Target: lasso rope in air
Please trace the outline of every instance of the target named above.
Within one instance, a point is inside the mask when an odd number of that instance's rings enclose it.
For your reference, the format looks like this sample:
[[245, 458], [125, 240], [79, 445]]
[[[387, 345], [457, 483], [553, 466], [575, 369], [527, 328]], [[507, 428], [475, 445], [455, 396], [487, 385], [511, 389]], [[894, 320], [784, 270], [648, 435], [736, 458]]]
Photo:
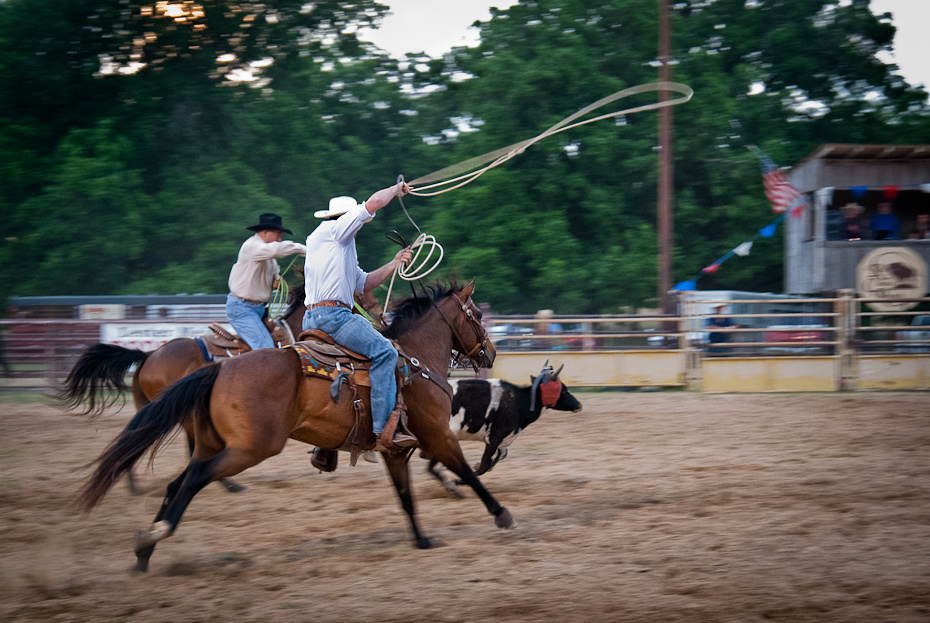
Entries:
[[[628, 88], [614, 93], [578, 111], [554, 125], [537, 136], [445, 168], [416, 179], [411, 182], [410, 194], [427, 197], [441, 194], [468, 184], [489, 170], [520, 154], [529, 146], [547, 137], [584, 125], [609, 118], [676, 105], [690, 101], [694, 91], [686, 85], [673, 82], [656, 82]], [[624, 98], [649, 91], [669, 91], [681, 94], [681, 97], [661, 101], [625, 109], [576, 122], [580, 118], [603, 106]], [[440, 189], [427, 192], [432, 189]]]
[[[673, 82], [656, 82], [624, 89], [607, 96], [567, 117], [535, 137], [520, 142], [459, 163], [416, 179], [409, 183], [409, 194], [425, 197], [435, 196], [463, 186], [473, 181], [489, 170], [520, 154], [533, 144], [547, 137], [590, 123], [623, 115], [677, 105], [689, 101], [694, 91], [686, 85]], [[407, 265], [401, 264], [396, 267], [392, 276], [384, 306], [387, 311], [395, 277], [399, 276], [406, 281], [418, 280], [433, 271], [443, 258], [443, 249], [433, 236], [422, 233], [407, 211], [402, 200], [398, 197], [405, 215], [418, 231], [418, 235], [411, 247], [416, 252]], [[679, 93], [681, 97], [629, 108], [580, 121], [575, 121], [603, 106], [622, 99], [650, 91], [668, 91]], [[433, 265], [427, 266], [435, 249], [440, 252]], [[428, 252], [423, 260], [418, 259], [425, 248]], [[406, 247], [402, 238], [393, 241]], [[402, 176], [398, 176], [398, 182], [404, 181]]]

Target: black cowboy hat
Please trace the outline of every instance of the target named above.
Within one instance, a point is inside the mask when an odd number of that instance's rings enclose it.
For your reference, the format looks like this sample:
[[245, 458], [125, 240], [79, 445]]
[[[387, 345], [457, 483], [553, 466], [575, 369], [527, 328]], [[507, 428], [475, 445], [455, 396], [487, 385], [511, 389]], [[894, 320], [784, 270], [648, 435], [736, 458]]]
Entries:
[[259, 224], [247, 227], [246, 229], [258, 232], [266, 230], [276, 230], [286, 232], [289, 234], [294, 234], [291, 230], [284, 228], [282, 224], [282, 217], [276, 214], [270, 213], [260, 214]]

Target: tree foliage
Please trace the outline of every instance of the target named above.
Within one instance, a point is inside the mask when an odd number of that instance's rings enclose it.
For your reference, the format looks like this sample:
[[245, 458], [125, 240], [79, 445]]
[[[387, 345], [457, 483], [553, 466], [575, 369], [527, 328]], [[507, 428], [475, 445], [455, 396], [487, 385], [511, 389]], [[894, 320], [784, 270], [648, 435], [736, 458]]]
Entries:
[[[481, 24], [481, 45], [457, 49], [440, 60], [416, 56], [400, 62], [356, 38], [358, 28], [378, 22], [385, 8], [372, 0], [256, 3], [238, 1], [8, 0], [0, 4], [0, 206], [9, 217], [0, 249], [0, 295], [223, 292], [237, 249], [260, 212], [278, 212], [300, 240], [316, 225], [312, 213], [338, 194], [364, 199], [402, 174], [410, 179], [533, 136], [590, 103], [626, 87], [656, 81], [657, 8], [654, 0], [524, 0]], [[840, 5], [824, 0], [689, 0], [673, 4], [674, 79], [695, 89], [691, 103], [674, 108], [675, 213], [675, 278], [688, 279], [773, 219], [762, 192], [759, 164], [744, 147], [756, 143], [781, 165], [794, 164], [823, 142], [930, 142], [927, 94], [907, 84], [875, 55], [889, 49], [895, 32], [887, 16], [874, 16], [865, 0]], [[408, 197], [403, 202], [419, 228], [436, 236], [447, 254], [436, 276], [479, 280], [478, 294], [496, 311], [529, 313], [544, 307], [563, 313], [605, 313], [652, 302], [656, 293], [657, 115], [642, 113], [580, 127], [541, 141], [468, 186], [431, 198]], [[780, 236], [756, 242], [749, 257], [728, 262], [718, 273], [702, 279], [701, 288], [780, 290], [782, 247]], [[395, 202], [358, 236], [362, 266], [373, 269], [397, 250], [382, 234], [395, 228], [410, 241], [418, 232]]]

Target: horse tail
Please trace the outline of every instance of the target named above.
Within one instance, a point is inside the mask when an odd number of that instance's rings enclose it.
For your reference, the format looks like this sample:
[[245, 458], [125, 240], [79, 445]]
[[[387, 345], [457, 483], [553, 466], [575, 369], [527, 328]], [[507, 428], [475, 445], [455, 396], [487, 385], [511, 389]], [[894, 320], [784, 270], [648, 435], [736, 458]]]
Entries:
[[70, 372], [57, 396], [70, 410], [84, 405], [83, 415], [91, 414], [93, 418], [101, 415], [117, 398], [122, 393], [128, 391], [124, 378], [133, 363], [140, 365], [148, 358], [149, 353], [115, 345], [98, 343], [86, 349]]
[[220, 370], [220, 364], [204, 366], [177, 382], [160, 394], [158, 399], [140, 409], [115, 440], [110, 444], [96, 461], [97, 467], [94, 473], [86, 483], [78, 497], [78, 506], [86, 512], [95, 507], [122, 474], [130, 470], [142, 455], [151, 450], [152, 456], [180, 430], [178, 426], [196, 414], [208, 414], [212, 389]]

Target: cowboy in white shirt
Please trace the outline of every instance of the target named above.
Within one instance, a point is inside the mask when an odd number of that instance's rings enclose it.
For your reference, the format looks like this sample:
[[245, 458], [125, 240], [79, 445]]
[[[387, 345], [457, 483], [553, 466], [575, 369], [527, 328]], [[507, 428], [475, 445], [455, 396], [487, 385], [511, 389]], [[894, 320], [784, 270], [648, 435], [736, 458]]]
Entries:
[[[361, 315], [352, 313], [355, 292], [369, 292], [387, 279], [397, 266], [410, 261], [413, 253], [409, 247], [399, 251], [390, 262], [369, 273], [359, 268], [355, 237], [362, 226], [373, 219], [377, 211], [385, 206], [396, 196], [402, 196], [410, 191], [405, 183], [401, 182], [393, 186], [376, 192], [364, 203], [358, 204], [352, 197], [337, 197], [330, 200], [329, 209], [315, 212], [314, 216], [325, 220], [307, 237], [307, 259], [305, 263], [306, 311], [302, 329], [318, 329], [330, 335], [338, 343], [373, 360], [370, 370], [373, 431], [379, 437], [396, 403], [395, 369], [398, 355], [390, 341], [373, 328], [370, 322]], [[408, 447], [416, 443], [416, 439], [397, 431], [392, 440], [380, 440], [381, 449], [393, 445]]]

